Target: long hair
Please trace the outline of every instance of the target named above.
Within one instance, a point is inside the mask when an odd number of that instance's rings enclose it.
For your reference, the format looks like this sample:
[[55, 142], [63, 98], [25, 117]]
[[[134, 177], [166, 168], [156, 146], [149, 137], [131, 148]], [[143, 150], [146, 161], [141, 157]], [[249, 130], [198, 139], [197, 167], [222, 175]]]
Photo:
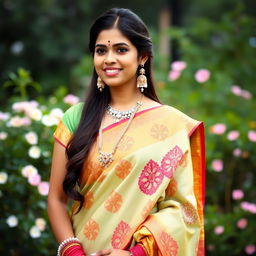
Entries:
[[[79, 201], [80, 205], [78, 213], [82, 207], [85, 199], [79, 191], [78, 185], [84, 163], [87, 158], [92, 145], [95, 143], [104, 113], [111, 98], [110, 92], [107, 85], [101, 93], [97, 88], [97, 74], [94, 68], [89, 91], [86, 97], [79, 124], [72, 138], [69, 142], [66, 151], [68, 159], [67, 166], [67, 172], [63, 184], [64, 191], [71, 199]], [[90, 30], [89, 47], [93, 57], [94, 55], [96, 41], [99, 34], [102, 30], [106, 30], [115, 27], [119, 29], [123, 35], [127, 37], [131, 41], [138, 51], [138, 56], [147, 56], [149, 57], [144, 66], [145, 71], [148, 83], [148, 88], [144, 91], [144, 95], [160, 103], [155, 91], [153, 82], [151, 66], [151, 61], [153, 56], [152, 43], [147, 29], [144, 23], [138, 16], [128, 9], [118, 8], [113, 8], [102, 15], [93, 23]]]

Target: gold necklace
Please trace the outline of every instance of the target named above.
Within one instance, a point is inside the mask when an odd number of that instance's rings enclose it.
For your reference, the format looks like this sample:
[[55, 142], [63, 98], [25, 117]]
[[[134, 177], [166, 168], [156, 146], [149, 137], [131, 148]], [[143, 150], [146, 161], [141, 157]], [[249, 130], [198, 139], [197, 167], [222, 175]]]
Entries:
[[103, 130], [102, 123], [99, 130], [99, 134], [98, 147], [99, 155], [98, 159], [101, 165], [105, 168], [106, 168], [114, 161], [113, 157], [117, 149], [118, 145], [129, 127], [136, 113], [141, 106], [142, 104], [141, 100], [140, 102], [139, 100], [136, 104], [134, 113], [132, 114], [127, 122], [127, 123], [123, 130], [119, 136], [113, 149], [110, 153], [102, 151], [102, 143], [103, 145], [102, 136], [102, 128]]

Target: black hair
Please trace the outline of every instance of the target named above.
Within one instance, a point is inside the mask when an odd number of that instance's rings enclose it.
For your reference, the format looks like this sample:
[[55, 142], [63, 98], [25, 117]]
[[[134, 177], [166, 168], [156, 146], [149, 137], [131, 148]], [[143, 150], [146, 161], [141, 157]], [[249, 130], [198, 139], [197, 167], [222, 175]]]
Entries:
[[[84, 202], [84, 198], [77, 188], [83, 167], [85, 161], [93, 144], [95, 143], [101, 122], [102, 119], [111, 98], [110, 91], [107, 85], [101, 93], [97, 88], [97, 74], [94, 68], [88, 93], [86, 97], [79, 124], [72, 138], [69, 142], [66, 151], [68, 159], [67, 166], [67, 172], [63, 184], [63, 188], [65, 192], [71, 199], [79, 201], [80, 205], [78, 212], [82, 207]], [[153, 49], [152, 43], [147, 28], [141, 19], [134, 13], [131, 10], [122, 8], [112, 8], [97, 18], [91, 27], [90, 31], [89, 46], [90, 52], [94, 55], [96, 41], [100, 32], [115, 27], [119, 29], [123, 35], [131, 41], [138, 51], [138, 56], [148, 56], [148, 59], [144, 65], [148, 86], [144, 92], [144, 95], [155, 101], [160, 102], [155, 91], [153, 82], [151, 66], [152, 65]]]

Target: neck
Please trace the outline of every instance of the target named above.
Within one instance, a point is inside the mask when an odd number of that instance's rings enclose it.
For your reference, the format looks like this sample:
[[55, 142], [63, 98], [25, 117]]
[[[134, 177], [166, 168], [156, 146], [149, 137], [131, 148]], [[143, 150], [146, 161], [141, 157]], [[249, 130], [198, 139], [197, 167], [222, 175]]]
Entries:
[[142, 95], [138, 88], [134, 87], [129, 88], [115, 87], [110, 87], [111, 99], [110, 105], [115, 109], [124, 110], [128, 109], [134, 106], [135, 105], [137, 101], [141, 101], [142, 97]]

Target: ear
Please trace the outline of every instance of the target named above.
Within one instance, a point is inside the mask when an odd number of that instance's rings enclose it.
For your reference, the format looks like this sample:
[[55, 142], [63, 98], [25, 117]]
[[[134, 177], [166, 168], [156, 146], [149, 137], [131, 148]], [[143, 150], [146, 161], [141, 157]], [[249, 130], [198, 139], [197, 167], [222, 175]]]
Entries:
[[142, 65], [144, 65], [148, 59], [148, 56], [140, 56], [139, 60], [139, 64]]

